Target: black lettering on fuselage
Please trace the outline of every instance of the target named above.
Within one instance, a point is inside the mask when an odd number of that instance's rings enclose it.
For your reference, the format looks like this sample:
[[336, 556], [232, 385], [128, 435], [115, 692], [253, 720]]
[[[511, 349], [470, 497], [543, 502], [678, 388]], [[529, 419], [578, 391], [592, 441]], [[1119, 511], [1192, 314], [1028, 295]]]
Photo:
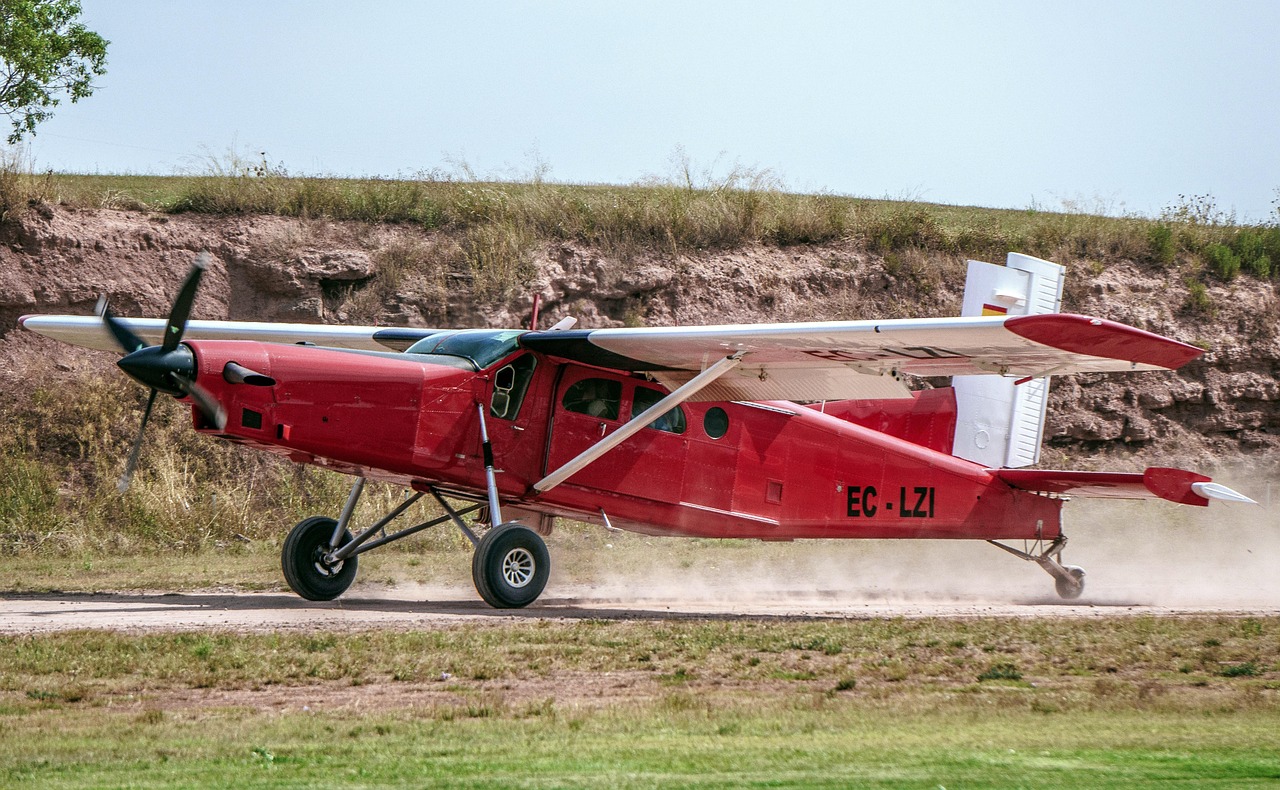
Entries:
[[899, 518], [933, 518], [935, 509], [935, 487], [899, 487]]
[[853, 518], [873, 518], [883, 509], [888, 514], [897, 509], [899, 518], [935, 518], [936, 488], [932, 486], [900, 486], [896, 503], [892, 498], [882, 504], [879, 500], [879, 492], [875, 486], [847, 486], [847, 516]]
[[847, 513], [848, 517], [874, 517], [878, 510], [877, 498], [878, 494], [877, 489], [873, 486], [862, 487], [858, 486], [849, 486], [848, 491]]

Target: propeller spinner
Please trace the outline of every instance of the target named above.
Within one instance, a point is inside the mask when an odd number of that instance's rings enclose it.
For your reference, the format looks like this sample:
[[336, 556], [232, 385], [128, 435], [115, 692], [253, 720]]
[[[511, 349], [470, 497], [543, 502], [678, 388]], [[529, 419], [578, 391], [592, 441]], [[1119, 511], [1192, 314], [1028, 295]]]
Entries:
[[128, 488], [138, 460], [147, 424], [157, 395], [160, 391], [178, 397], [189, 396], [205, 417], [220, 430], [226, 425], [226, 412], [217, 400], [196, 382], [196, 366], [194, 356], [189, 348], [180, 344], [200, 281], [212, 258], [205, 252], [199, 255], [173, 303], [160, 346], [149, 346], [111, 313], [104, 298], [99, 300], [97, 312], [125, 355], [117, 364], [128, 376], [151, 389], [136, 438], [117, 488], [122, 493]]

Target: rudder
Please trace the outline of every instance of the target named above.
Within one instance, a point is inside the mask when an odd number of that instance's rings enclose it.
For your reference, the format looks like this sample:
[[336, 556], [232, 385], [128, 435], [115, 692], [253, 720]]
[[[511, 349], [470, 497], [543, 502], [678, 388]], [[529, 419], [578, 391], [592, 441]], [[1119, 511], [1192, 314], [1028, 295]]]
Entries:
[[[1018, 468], [1035, 464], [1039, 458], [1046, 412], [1049, 376], [1045, 375], [1017, 384], [1013, 378], [997, 375], [955, 376], [952, 383], [956, 397], [957, 419], [952, 454], [994, 468]], [[1060, 308], [1065, 269], [1058, 264], [1018, 253], [1009, 253], [1004, 266], [970, 260], [961, 316], [1006, 315], [1011, 316], [1056, 313]]]

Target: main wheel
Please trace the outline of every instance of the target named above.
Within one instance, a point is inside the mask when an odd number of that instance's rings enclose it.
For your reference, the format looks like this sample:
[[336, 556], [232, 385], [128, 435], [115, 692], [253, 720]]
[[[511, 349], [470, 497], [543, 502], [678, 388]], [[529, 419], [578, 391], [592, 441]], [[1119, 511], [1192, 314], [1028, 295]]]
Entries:
[[1078, 599], [1083, 594], [1085, 572], [1083, 568], [1076, 566], [1063, 566], [1070, 578], [1055, 577], [1055, 589], [1059, 597], [1068, 600]]
[[[333, 518], [318, 516], [302, 520], [291, 530], [283, 544], [281, 558], [283, 572], [290, 589], [307, 600], [325, 601], [334, 599], [347, 590], [356, 576], [359, 557], [353, 556], [333, 564], [325, 563], [324, 556], [330, 549], [329, 544], [337, 523]], [[345, 543], [352, 539], [350, 532], [344, 530], [341, 541]]]
[[520, 608], [533, 603], [544, 589], [549, 575], [550, 564], [549, 553], [543, 540], [532, 530], [518, 523], [510, 522], [491, 529], [479, 542], [473, 556], [473, 580], [478, 593], [487, 603], [496, 608]]

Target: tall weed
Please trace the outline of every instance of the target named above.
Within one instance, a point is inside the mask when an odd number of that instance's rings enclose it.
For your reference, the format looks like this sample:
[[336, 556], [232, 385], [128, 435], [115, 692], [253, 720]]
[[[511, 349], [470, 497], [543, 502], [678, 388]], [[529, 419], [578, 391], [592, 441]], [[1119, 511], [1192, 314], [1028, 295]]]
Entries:
[[52, 172], [40, 175], [34, 173], [25, 152], [21, 149], [0, 149], [0, 227], [10, 224], [33, 206], [49, 201], [53, 193], [53, 177]]

